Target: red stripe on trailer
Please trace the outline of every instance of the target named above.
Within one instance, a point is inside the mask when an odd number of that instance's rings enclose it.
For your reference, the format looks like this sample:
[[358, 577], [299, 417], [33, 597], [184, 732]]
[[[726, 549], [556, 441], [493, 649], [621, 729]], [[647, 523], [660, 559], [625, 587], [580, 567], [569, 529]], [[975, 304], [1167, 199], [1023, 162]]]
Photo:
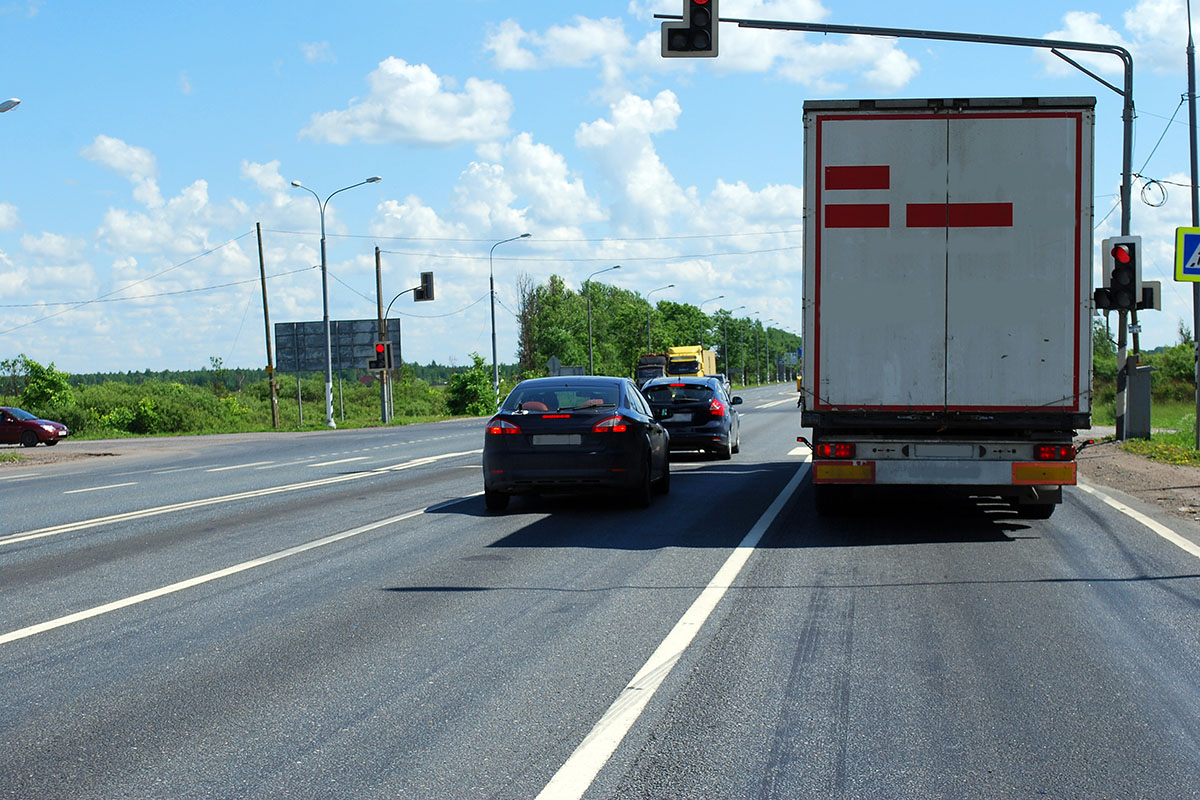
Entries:
[[825, 190], [885, 190], [890, 188], [890, 167], [886, 165], [856, 165], [854, 166], [829, 166], [825, 168]]
[[886, 228], [890, 226], [889, 205], [885, 203], [879, 204], [829, 204], [825, 206], [825, 228]]
[[1013, 227], [1013, 203], [911, 203], [906, 205], [906, 223], [908, 228], [937, 227]]

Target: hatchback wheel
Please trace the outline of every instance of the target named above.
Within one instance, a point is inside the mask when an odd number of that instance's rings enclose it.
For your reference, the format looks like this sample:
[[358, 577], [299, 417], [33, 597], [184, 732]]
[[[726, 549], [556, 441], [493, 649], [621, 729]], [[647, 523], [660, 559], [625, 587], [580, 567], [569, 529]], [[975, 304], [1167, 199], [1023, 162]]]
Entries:
[[507, 493], [489, 490], [485, 490], [484, 496], [486, 508], [490, 511], [500, 512], [506, 509], [509, 503], [510, 497]]

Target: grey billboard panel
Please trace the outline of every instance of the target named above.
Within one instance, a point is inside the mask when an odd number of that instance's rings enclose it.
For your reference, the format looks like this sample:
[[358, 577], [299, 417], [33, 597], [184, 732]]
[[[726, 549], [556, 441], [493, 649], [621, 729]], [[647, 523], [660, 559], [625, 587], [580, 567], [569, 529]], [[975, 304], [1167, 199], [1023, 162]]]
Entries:
[[[279, 372], [323, 372], [325, 368], [325, 331], [323, 321], [309, 322], [282, 322], [274, 324], [275, 369]], [[330, 320], [331, 361], [333, 370], [352, 369], [366, 370], [368, 361], [375, 357], [374, 345], [378, 338], [378, 320]], [[399, 352], [401, 324], [399, 320], [388, 320], [388, 338], [392, 343], [394, 352]]]

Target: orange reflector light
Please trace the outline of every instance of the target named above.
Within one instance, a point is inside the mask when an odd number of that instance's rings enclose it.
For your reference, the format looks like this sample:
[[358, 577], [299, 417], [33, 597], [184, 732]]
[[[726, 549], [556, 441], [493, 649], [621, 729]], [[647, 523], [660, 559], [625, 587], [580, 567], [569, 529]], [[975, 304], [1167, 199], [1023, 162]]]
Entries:
[[1012, 465], [1012, 484], [1017, 485], [1076, 485], [1076, 463], [1061, 463], [1017, 462]]
[[875, 483], [875, 462], [813, 462], [813, 481], [820, 483]]

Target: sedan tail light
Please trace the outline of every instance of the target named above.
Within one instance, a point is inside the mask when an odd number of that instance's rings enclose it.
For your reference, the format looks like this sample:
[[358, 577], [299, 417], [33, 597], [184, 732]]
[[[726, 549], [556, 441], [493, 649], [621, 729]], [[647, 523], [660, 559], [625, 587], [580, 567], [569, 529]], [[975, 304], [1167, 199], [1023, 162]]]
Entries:
[[490, 435], [517, 434], [521, 434], [521, 429], [515, 424], [507, 420], [499, 419], [493, 419], [487, 424], [486, 433]]
[[628, 431], [629, 420], [619, 415], [614, 415], [598, 422], [592, 428], [593, 433], [621, 433]]

